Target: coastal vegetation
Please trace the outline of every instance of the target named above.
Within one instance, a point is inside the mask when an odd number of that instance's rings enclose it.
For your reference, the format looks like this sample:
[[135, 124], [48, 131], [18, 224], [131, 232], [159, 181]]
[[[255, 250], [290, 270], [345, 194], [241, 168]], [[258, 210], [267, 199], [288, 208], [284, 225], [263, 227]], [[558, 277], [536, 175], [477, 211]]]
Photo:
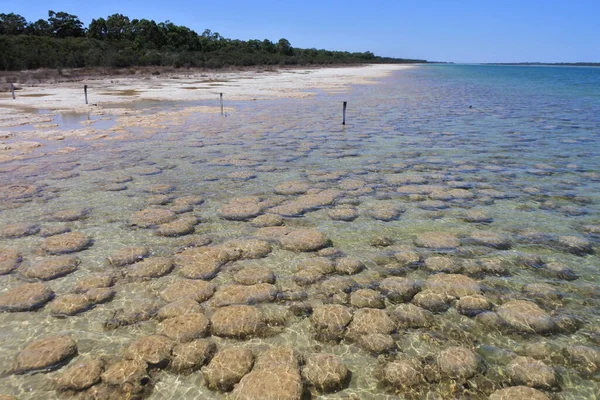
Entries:
[[51, 68], [115, 67], [148, 66], [193, 67], [218, 68], [229, 66], [280, 65], [313, 65], [379, 63], [417, 63], [425, 60], [391, 58], [377, 56], [370, 51], [360, 52], [333, 51], [313, 48], [308, 49], [296, 48], [286, 39], [282, 38], [275, 42], [268, 39], [260, 40], [246, 40], [230, 39], [208, 29], [200, 34], [187, 27], [177, 25], [169, 21], [161, 22], [145, 19], [132, 19], [121, 14], [114, 14], [107, 17], [95, 19], [86, 27], [76, 15], [49, 10], [47, 19], [28, 22], [25, 17], [14, 13], [0, 13], [0, 70], [11, 71]]

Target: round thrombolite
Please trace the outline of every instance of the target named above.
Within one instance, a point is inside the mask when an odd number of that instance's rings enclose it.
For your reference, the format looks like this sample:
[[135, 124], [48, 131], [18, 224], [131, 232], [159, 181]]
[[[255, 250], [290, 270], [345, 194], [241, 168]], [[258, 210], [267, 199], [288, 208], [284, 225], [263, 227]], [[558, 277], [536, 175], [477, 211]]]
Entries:
[[420, 291], [416, 281], [408, 278], [398, 277], [388, 277], [381, 281], [379, 289], [381, 293], [385, 295], [391, 302], [398, 303], [408, 302]]
[[90, 290], [100, 288], [107, 288], [111, 287], [115, 284], [116, 280], [115, 276], [111, 274], [99, 274], [95, 275], [89, 275], [85, 277], [78, 280], [74, 288], [74, 292], [79, 293], [84, 293]]
[[550, 398], [544, 393], [538, 390], [525, 386], [515, 386], [498, 390], [497, 390], [490, 395], [489, 400], [550, 400]]
[[581, 345], [572, 345], [565, 348], [564, 353], [572, 366], [577, 370], [587, 375], [595, 374], [596, 372], [600, 370], [600, 349], [593, 347]]
[[309, 385], [313, 386], [319, 390], [325, 392], [334, 392], [342, 389], [346, 382], [349, 372], [342, 360], [337, 355], [322, 353], [318, 353], [307, 356], [302, 371], [302, 375]]
[[45, 239], [42, 243], [42, 249], [49, 254], [63, 254], [77, 252], [85, 249], [92, 244], [92, 240], [84, 234], [80, 232], [69, 232], [63, 234], [52, 236]]
[[40, 225], [24, 224], [11, 224], [0, 228], [0, 239], [11, 238], [18, 238], [37, 234], [40, 230]]
[[52, 301], [49, 306], [51, 313], [55, 316], [71, 316], [85, 311], [91, 308], [93, 304], [86, 294], [74, 294], [68, 293], [59, 296]]
[[[154, 301], [146, 300], [139, 301], [130, 303], [127, 307], [118, 309], [108, 318], [104, 324], [105, 329], [115, 329], [122, 326], [126, 326], [135, 324], [139, 322], [148, 320], [156, 315], [158, 308]], [[85, 293], [88, 295], [89, 291]]]
[[292, 231], [280, 239], [281, 244], [284, 249], [297, 252], [307, 252], [316, 251], [329, 246], [331, 243], [325, 234], [315, 229], [300, 229]]
[[374, 290], [370, 289], [358, 289], [351, 294], [350, 302], [354, 307], [361, 308], [385, 308], [385, 304], [384, 297], [378, 292]]
[[159, 208], [146, 208], [146, 209], [136, 212], [131, 218], [130, 222], [132, 226], [136, 226], [142, 228], [147, 228], [170, 222], [176, 219], [177, 214], [167, 209]]
[[429, 311], [410, 303], [406, 304], [401, 304], [391, 311], [390, 314], [393, 319], [398, 325], [399, 328], [419, 328], [428, 327], [432, 325], [434, 321], [434, 314]]
[[328, 211], [328, 216], [333, 220], [349, 222], [353, 221], [358, 218], [359, 214], [356, 208], [347, 206], [341, 206], [332, 209]]
[[189, 248], [176, 255], [175, 260], [176, 265], [180, 267], [180, 272], [184, 277], [192, 279], [213, 279], [219, 272], [221, 267], [228, 262], [239, 258], [239, 253], [232, 251], [228, 251], [219, 246], [220, 247], [197, 247]]
[[388, 385], [397, 390], [407, 388], [415, 387], [422, 384], [424, 381], [421, 364], [416, 359], [399, 359], [386, 363], [383, 367], [381, 374], [382, 380]]
[[242, 269], [236, 273], [233, 277], [234, 281], [240, 284], [245, 285], [253, 285], [261, 283], [266, 283], [273, 284], [275, 281], [275, 274], [270, 268], [262, 266], [249, 266]]
[[66, 222], [75, 221], [86, 217], [91, 211], [90, 209], [74, 209], [72, 210], [64, 210], [55, 212], [51, 214], [48, 218], [49, 221]]
[[0, 251], [0, 275], [4, 275], [9, 273], [18, 267], [22, 260], [22, 256], [18, 251], [11, 249], [2, 248]]
[[173, 196], [161, 194], [157, 194], [159, 195], [154, 195], [147, 199], [147, 204], [152, 205], [157, 205], [155, 206], [161, 205], [165, 205], [169, 203], [174, 200]]
[[349, 257], [342, 257], [337, 259], [335, 265], [335, 271], [340, 274], [351, 275], [359, 273], [364, 270], [365, 266], [363, 262], [357, 259]]
[[466, 275], [456, 274], [438, 274], [429, 277], [425, 283], [425, 288], [430, 290], [433, 292], [447, 295], [458, 298], [465, 296], [479, 294], [481, 293], [481, 287], [476, 281]]
[[433, 249], [454, 249], [460, 246], [460, 242], [458, 238], [453, 235], [447, 233], [439, 232], [427, 232], [418, 234], [413, 243], [418, 247], [428, 248]]
[[293, 195], [304, 194], [310, 189], [310, 185], [306, 182], [294, 181], [289, 181], [281, 184], [275, 187], [274, 192], [275, 194], [286, 195]]
[[472, 233], [469, 240], [476, 244], [490, 247], [502, 250], [510, 249], [512, 245], [511, 240], [507, 237], [503, 235], [496, 232], [490, 231], [477, 231]]
[[387, 222], [392, 221], [398, 219], [405, 210], [401, 208], [394, 204], [381, 203], [373, 206], [368, 210], [367, 214], [372, 218], [381, 221]]
[[231, 240], [226, 242], [221, 246], [222, 250], [226, 252], [230, 261], [241, 259], [243, 260], [252, 259], [256, 259], [266, 257], [272, 250], [271, 244], [267, 241], [255, 239], [248, 239], [244, 240]]
[[177, 344], [172, 350], [172, 359], [170, 367], [173, 371], [179, 372], [192, 371], [197, 369], [208, 362], [212, 357], [216, 349], [216, 347], [213, 341], [209, 339], [198, 339], [190, 342]]
[[0, 294], [0, 311], [16, 312], [23, 311], [30, 311], [41, 307], [53, 298], [54, 294], [52, 290], [41, 283], [32, 283], [30, 284], [24, 284], [9, 289]]
[[345, 331], [346, 327], [352, 319], [352, 312], [349, 308], [342, 305], [334, 304], [329, 304], [314, 308], [313, 313], [310, 318], [316, 334], [317, 339], [325, 341], [334, 340], [340, 340]]
[[396, 343], [391, 335], [383, 334], [375, 333], [377, 334], [370, 334], [362, 336], [359, 340], [359, 344], [365, 349], [375, 354], [379, 354], [392, 352], [397, 350]]
[[445, 256], [433, 256], [425, 259], [424, 264], [427, 269], [433, 272], [458, 273], [463, 269], [463, 265], [461, 261], [453, 257]]
[[104, 370], [104, 363], [101, 359], [85, 358], [76, 360], [60, 375], [55, 382], [56, 389], [60, 391], [65, 391], [69, 390], [78, 391], [84, 390], [100, 382], [102, 374]]
[[579, 277], [573, 270], [564, 264], [560, 262], [548, 262], [545, 266], [544, 271], [549, 275], [556, 278], [570, 281], [578, 279]]
[[174, 266], [173, 258], [168, 257], [151, 257], [133, 264], [126, 268], [124, 272], [127, 277], [137, 279], [149, 279], [161, 277], [171, 272]]
[[124, 353], [125, 358], [133, 360], [144, 361], [150, 366], [164, 367], [169, 363], [171, 356], [171, 352], [174, 346], [174, 342], [165, 336], [157, 335], [152, 335], [150, 336], [144, 336], [137, 339], [128, 346]]
[[263, 209], [259, 203], [254, 201], [235, 201], [235, 199], [228, 204], [223, 206], [219, 209], [219, 213], [220, 217], [227, 220], [238, 221], [246, 221], [258, 217], [263, 211]]
[[578, 256], [583, 256], [594, 253], [594, 250], [590, 241], [587, 239], [575, 236], [560, 236], [558, 239], [558, 243], [561, 248], [570, 253], [574, 254]]
[[267, 227], [280, 226], [284, 224], [284, 218], [276, 214], [265, 214], [257, 217], [251, 220], [251, 225], [261, 228], [263, 227]]
[[[174, 204], [169, 207], [169, 210], [174, 212], [177, 214], [182, 214], [191, 212], [195, 209], [193, 205], [183, 204]], [[192, 216], [187, 216], [184, 220], [190, 221], [190, 217], [194, 217]], [[166, 224], [162, 224], [165, 225], [170, 224], [168, 223]]]
[[491, 223], [494, 219], [491, 217], [483, 211], [481, 210], [474, 209], [472, 210], [467, 211], [463, 218], [464, 221], [472, 223]]
[[158, 319], [162, 320], [183, 315], [198, 313], [203, 313], [203, 308], [194, 300], [190, 298], [182, 298], [182, 299], [171, 302], [159, 309], [157, 315]]
[[174, 340], [182, 342], [187, 342], [206, 336], [208, 332], [210, 321], [204, 314], [198, 313], [191, 313], [193, 314], [182, 315], [166, 319], [161, 322], [158, 328], [158, 333], [166, 336]]
[[[165, 224], [159, 225], [162, 227], [166, 225], [172, 225], [177, 226], [177, 223], [179, 223], [180, 228], [178, 229], [183, 230], [184, 222], [191, 225], [196, 225], [199, 221], [192, 215], [188, 215], [172, 222], [168, 222]], [[182, 214], [194, 211], [194, 207], [190, 204], [174, 204], [168, 209], [176, 214]], [[170, 236], [168, 235], [162, 235], [165, 236]]]
[[192, 205], [194, 206], [203, 204], [205, 200], [203, 196], [197, 195], [188, 195], [186, 196], [179, 197], [174, 200], [175, 205], [176, 204], [187, 205]]
[[93, 304], [99, 304], [108, 302], [112, 300], [116, 295], [116, 291], [110, 288], [96, 288], [88, 290], [85, 294], [86, 298]]
[[416, 305], [429, 311], [437, 313], [441, 313], [447, 311], [450, 306], [449, 302], [453, 299], [452, 298], [443, 293], [437, 293], [428, 289], [418, 293], [413, 297], [412, 302]]
[[394, 254], [394, 259], [398, 262], [401, 267], [418, 267], [422, 260], [421, 256], [418, 252], [410, 250], [404, 250]]
[[108, 257], [108, 261], [113, 265], [119, 267], [134, 263], [141, 260], [146, 257], [150, 254], [150, 249], [146, 247], [138, 246], [132, 247], [126, 247], [119, 250], [114, 253]]
[[521, 385], [544, 389], [550, 389], [558, 384], [554, 369], [548, 366], [541, 361], [535, 359], [530, 357], [517, 357], [512, 362], [507, 365], [507, 372], [512, 384]]
[[478, 314], [486, 311], [491, 308], [491, 304], [484, 295], [471, 295], [461, 297], [459, 301], [456, 303], [456, 307], [459, 312], [464, 315], [471, 317], [473, 317]]
[[255, 307], [247, 305], [231, 305], [217, 309], [211, 318], [212, 328], [213, 334], [218, 336], [233, 337], [247, 337], [260, 335], [266, 328], [265, 319], [261, 311]]
[[238, 383], [252, 368], [254, 361], [254, 357], [251, 351], [247, 349], [239, 347], [231, 347], [220, 350], [214, 357], [208, 365], [202, 368], [202, 373], [207, 386], [212, 389], [223, 391], [230, 391], [236, 383]]
[[77, 269], [80, 261], [78, 258], [71, 256], [59, 256], [57, 257], [45, 258], [41, 260], [33, 262], [30, 266], [23, 271], [23, 276], [28, 279], [51, 280], [61, 277], [73, 272]]
[[148, 366], [145, 362], [137, 360], [120, 360], [109, 366], [101, 376], [103, 382], [118, 389], [118, 398], [135, 398], [135, 396], [143, 391], [145, 386], [150, 382], [147, 372]]
[[384, 235], [378, 235], [371, 237], [369, 240], [369, 245], [375, 247], [387, 247], [392, 246], [395, 242], [394, 238]]
[[292, 349], [281, 347], [268, 350], [257, 359], [251, 372], [243, 377], [232, 393], [232, 400], [271, 399], [290, 400], [301, 399], [303, 392], [303, 386], [299, 368], [298, 357]]
[[175, 220], [158, 226], [155, 233], [160, 236], [173, 237], [186, 235], [194, 232], [195, 228], [193, 227], [198, 224], [199, 220], [196, 216], [192, 215], [183, 215]]
[[166, 194], [174, 191], [175, 187], [171, 185], [167, 184], [155, 184], [149, 186], [144, 189], [145, 192], [155, 194]]
[[512, 328], [517, 331], [527, 333], [550, 333], [556, 329], [556, 326], [550, 315], [534, 303], [526, 300], [512, 300], [498, 307], [496, 314]]
[[563, 294], [553, 286], [545, 283], [533, 283], [524, 285], [522, 288], [522, 291], [527, 297], [553, 301], [559, 301], [563, 296]]
[[440, 352], [440, 353], [437, 357], [437, 364], [442, 374], [447, 377], [453, 379], [468, 379], [477, 374], [481, 366], [481, 359], [471, 350], [464, 347], [450, 347]]
[[160, 293], [161, 298], [168, 302], [171, 302], [186, 298], [190, 298], [198, 302], [203, 302], [209, 299], [214, 294], [215, 288], [212, 283], [200, 280], [180, 279], [173, 282]]
[[244, 285], [232, 284], [219, 286], [209, 303], [213, 306], [220, 307], [236, 304], [254, 304], [274, 301], [277, 294], [277, 289], [274, 285], [263, 283], [254, 285]]
[[71, 232], [71, 228], [67, 226], [63, 225], [55, 225], [51, 226], [47, 226], [43, 227], [42, 228], [39, 233], [41, 237], [45, 237], [44, 238], [61, 234], [69, 232]]
[[348, 327], [347, 337], [357, 341], [361, 336], [369, 334], [390, 334], [396, 330], [396, 325], [385, 310], [374, 309], [370, 308], [363, 308], [355, 311], [353, 318]]
[[51, 370], [59, 367], [70, 358], [76, 355], [77, 351], [77, 346], [74, 340], [70, 336], [63, 335], [59, 336], [53, 336], [33, 341], [18, 355], [14, 371], [16, 373], [21, 373], [44, 370]]
[[102, 185], [98, 188], [103, 191], [114, 192], [123, 191], [128, 189], [128, 186], [123, 184], [115, 183], [108, 183], [106, 184]]

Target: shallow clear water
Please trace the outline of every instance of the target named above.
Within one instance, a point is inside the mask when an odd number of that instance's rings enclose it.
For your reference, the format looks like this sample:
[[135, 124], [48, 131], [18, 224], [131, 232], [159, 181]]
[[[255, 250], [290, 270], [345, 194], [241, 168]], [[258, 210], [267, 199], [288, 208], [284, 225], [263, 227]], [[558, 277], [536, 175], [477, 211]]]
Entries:
[[[544, 342], [553, 349], [542, 358], [559, 372], [559, 388], [546, 392], [559, 399], [594, 398], [600, 391], [596, 375], [579, 373], [562, 355], [565, 347], [575, 344], [598, 345], [598, 249], [600, 218], [600, 68], [459, 66], [439, 65], [402, 70], [374, 85], [354, 87], [349, 93], [334, 95], [321, 94], [307, 99], [230, 103], [237, 111], [226, 116], [191, 115], [181, 124], [151, 136], [133, 128], [131, 139], [104, 142], [67, 139], [65, 145], [77, 147], [78, 151], [0, 165], [0, 186], [31, 184], [40, 188], [34, 197], [16, 198], [0, 193], [0, 227], [20, 222], [50, 227], [62, 224], [46, 220], [55, 211], [90, 208], [88, 217], [63, 224], [93, 238], [92, 247], [75, 254], [82, 260], [77, 272], [46, 282], [58, 296], [71, 290], [75, 282], [89, 274], [116, 271], [105, 260], [119, 249], [128, 246], [148, 245], [156, 255], [174, 255], [189, 237], [208, 236], [217, 244], [233, 239], [257, 237], [257, 228], [248, 223], [220, 218], [219, 209], [235, 198], [253, 196], [289, 202], [295, 195], [275, 195], [274, 187], [291, 179], [308, 183], [313, 191], [332, 189], [341, 191], [335, 202], [355, 204], [360, 216], [350, 223], [329, 218], [330, 205], [284, 221], [286, 226], [318, 228], [332, 240], [334, 248], [365, 263], [367, 269], [352, 277], [363, 287], [374, 287], [391, 272], [385, 266], [395, 252], [414, 249], [424, 258], [442, 254], [461, 260], [503, 260], [510, 273], [500, 276], [485, 274], [476, 277], [495, 307], [514, 297], [535, 300], [551, 315], [574, 314], [584, 322], [577, 331], [544, 336], [499, 333], [451, 309], [435, 315], [435, 328], [401, 329], [393, 335], [400, 352], [425, 360], [453, 343], [474, 348], [487, 365], [487, 372], [469, 381], [471, 398], [486, 398], [492, 390], [509, 384], [501, 372], [510, 359], [498, 357], [504, 350], [521, 354], [528, 345]], [[0, 313], [0, 371], [9, 371], [18, 352], [32, 340], [55, 333], [70, 333], [77, 341], [80, 354], [119, 354], [134, 338], [154, 333], [159, 322], [154, 319], [108, 331], [102, 325], [117, 310], [144, 301], [160, 301], [157, 293], [180, 276], [177, 268], [168, 275], [145, 282], [118, 281], [115, 299], [78, 315], [60, 319], [52, 316], [47, 306], [35, 312]], [[259, 353], [267, 345], [288, 345], [305, 354], [319, 350], [339, 355], [353, 375], [347, 389], [321, 398], [401, 399], [411, 393], [386, 388], [376, 377], [376, 366], [397, 355], [375, 357], [350, 340], [335, 344], [316, 341], [308, 318], [292, 317], [277, 334], [245, 341], [214, 337], [219, 347], [242, 343]], [[193, 235], [172, 238], [156, 236], [148, 229], [133, 229], [128, 223], [133, 213], [146, 207], [154, 184], [174, 185], [172, 196], [201, 195], [206, 201], [190, 212], [201, 219]], [[226, 397], [205, 388], [200, 371], [185, 376], [162, 371], [156, 374], [150, 399]], [[51, 381], [61, 371], [24, 376], [5, 373], [0, 378], [0, 393], [14, 394], [19, 398], [43, 399], [55, 397]], [[275, 245], [273, 252], [259, 262], [274, 269], [278, 283], [292, 281], [296, 265], [314, 255], [287, 251]], [[415, 235], [430, 231], [451, 233], [463, 241], [458, 249], [443, 252], [414, 246]], [[524, 256], [540, 256], [545, 262], [560, 261], [580, 276], [574, 281], [561, 280], [524, 265]], [[0, 247], [19, 250], [26, 262], [46, 257], [40, 249], [42, 237], [36, 235], [0, 240]], [[478, 244], [471, 245], [468, 237], [478, 230], [493, 231], [511, 240], [510, 249], [499, 250]], [[555, 244], [559, 236], [576, 236], [587, 240], [595, 254], [576, 255]], [[439, 192], [461, 187], [473, 194], [471, 199], [444, 199], [432, 204], [423, 185], [434, 185]], [[549, 283], [560, 293], [560, 299], [537, 298], [521, 291], [524, 284]], [[405, 210], [397, 219], [385, 222], [371, 217], [371, 210], [386, 203]], [[422, 385], [416, 396], [440, 392], [443, 398], [450, 398], [447, 380]], [[489, 223], [466, 223], [463, 214], [472, 209], [480, 210], [493, 220]], [[0, 289], [14, 287], [23, 281], [18, 270], [0, 277]], [[231, 282], [238, 261], [224, 267], [214, 282], [219, 285]], [[124, 191], [106, 191], [104, 185], [121, 176], [132, 176]], [[311, 305], [321, 305], [318, 283], [304, 287]], [[403, 273], [422, 282], [432, 273], [421, 265]], [[391, 247], [374, 247], [371, 240], [384, 235], [394, 241]], [[347, 126], [341, 126], [341, 101], [348, 101]], [[390, 178], [411, 177], [417, 188], [407, 193], [411, 179], [392, 184]], [[248, 172], [252, 179], [240, 180], [233, 173]], [[551, 240], [530, 239], [546, 235]], [[291, 304], [281, 300], [281, 308]]]

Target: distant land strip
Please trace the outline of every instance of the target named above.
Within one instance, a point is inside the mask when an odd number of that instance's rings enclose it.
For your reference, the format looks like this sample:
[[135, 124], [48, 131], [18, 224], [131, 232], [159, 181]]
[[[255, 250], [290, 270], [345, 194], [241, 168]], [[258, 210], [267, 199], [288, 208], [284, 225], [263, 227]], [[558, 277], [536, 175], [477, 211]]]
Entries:
[[519, 62], [515, 63], [485, 63], [481, 65], [495, 65], [518, 66], [591, 66], [596, 67], [600, 66], [600, 62], [558, 62], [554, 63], [534, 62]]
[[425, 63], [427, 60], [384, 57], [378, 56], [369, 51], [361, 52], [336, 51], [312, 48], [308, 49], [294, 48], [287, 39], [282, 38], [275, 42], [268, 40], [242, 40], [226, 38], [207, 28], [201, 35], [186, 26], [179, 26], [169, 21], [157, 23], [153, 20], [130, 18], [121, 14], [114, 14], [104, 18], [93, 19], [87, 28], [74, 14], [49, 10], [47, 19], [28, 22], [23, 16], [13, 13], [0, 13], [0, 71], [15, 71], [45, 69], [103, 67], [125, 68], [129, 67], [164, 66], [180, 68], [209, 68], [263, 66], [294, 66], [387, 63]]

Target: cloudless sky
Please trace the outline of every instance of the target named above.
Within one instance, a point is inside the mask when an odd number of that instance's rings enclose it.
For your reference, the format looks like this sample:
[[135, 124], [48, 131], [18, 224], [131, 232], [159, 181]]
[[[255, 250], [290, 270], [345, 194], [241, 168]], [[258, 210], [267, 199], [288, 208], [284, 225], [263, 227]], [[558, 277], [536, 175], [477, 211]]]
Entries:
[[294, 47], [354, 51], [370, 51], [382, 56], [426, 59], [432, 61], [473, 62], [575, 62], [579, 61], [600, 62], [600, 0], [335, 0], [112, 0], [0, 0], [0, 12], [21, 14], [29, 21], [47, 18], [47, 10], [64, 11], [78, 16], [86, 26], [95, 18], [121, 13], [132, 19], [153, 19], [157, 22], [169, 20], [178, 25], [184, 25], [201, 34], [207, 28], [228, 38], [241, 39], [268, 39], [275, 42], [283, 37], [289, 40]]

